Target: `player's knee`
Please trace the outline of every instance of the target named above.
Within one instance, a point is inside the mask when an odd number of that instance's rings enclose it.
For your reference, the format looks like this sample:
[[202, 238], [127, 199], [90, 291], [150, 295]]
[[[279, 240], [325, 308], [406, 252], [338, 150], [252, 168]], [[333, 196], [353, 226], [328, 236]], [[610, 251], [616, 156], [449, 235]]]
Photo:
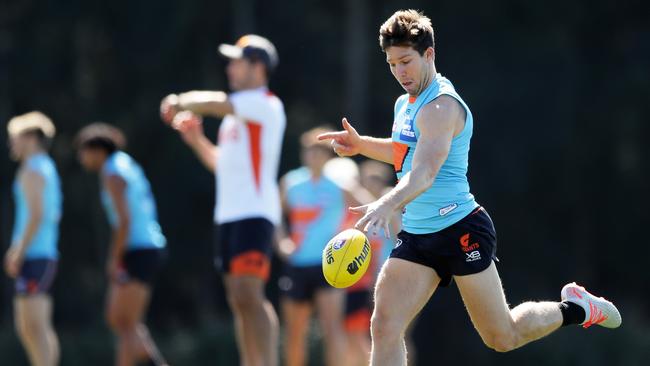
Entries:
[[131, 321], [126, 317], [113, 311], [108, 311], [106, 314], [106, 322], [109, 327], [115, 334], [120, 335], [124, 335], [135, 330], [135, 323]]
[[512, 332], [505, 332], [501, 333], [493, 333], [486, 335], [482, 337], [485, 344], [490, 348], [497, 352], [501, 352], [502, 353], [511, 351], [517, 348], [518, 343], [516, 335]]
[[24, 338], [32, 339], [42, 335], [46, 334], [47, 328], [45, 324], [39, 319], [30, 316], [26, 316], [20, 321], [15, 324], [17, 332]]
[[339, 322], [334, 321], [332, 322], [328, 322], [322, 325], [323, 336], [326, 340], [339, 339], [345, 336], [345, 334], [342, 320]]
[[256, 289], [249, 286], [233, 286], [229, 291], [228, 298], [230, 305], [237, 311], [242, 311], [244, 312], [252, 310], [258, 307], [263, 305], [264, 299], [263, 295]]
[[401, 338], [403, 335], [404, 330], [406, 326], [398, 319], [385, 312], [375, 311], [371, 318], [371, 333], [373, 341], [376, 342], [389, 341]]

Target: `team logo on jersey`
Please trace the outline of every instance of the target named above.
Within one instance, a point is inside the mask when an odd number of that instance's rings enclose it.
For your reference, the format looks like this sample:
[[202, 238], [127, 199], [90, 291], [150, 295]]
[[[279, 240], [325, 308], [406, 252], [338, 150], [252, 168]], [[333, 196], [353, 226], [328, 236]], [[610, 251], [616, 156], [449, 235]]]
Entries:
[[439, 212], [440, 216], [444, 216], [446, 215], [457, 208], [458, 206], [458, 204], [454, 203], [440, 209]]
[[417, 141], [416, 135], [413, 126], [413, 121], [412, 119], [407, 117], [405, 119], [400, 132], [400, 139], [404, 141], [415, 142]]

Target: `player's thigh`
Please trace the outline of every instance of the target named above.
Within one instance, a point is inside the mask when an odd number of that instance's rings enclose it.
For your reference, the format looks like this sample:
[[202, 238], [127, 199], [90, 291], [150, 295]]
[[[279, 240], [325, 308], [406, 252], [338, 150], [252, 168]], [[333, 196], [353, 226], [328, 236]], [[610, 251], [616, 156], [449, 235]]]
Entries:
[[488, 268], [479, 273], [462, 276], [455, 276], [454, 278], [470, 317], [475, 327], [483, 339], [505, 334], [508, 334], [514, 327], [514, 322], [511, 316], [509, 309], [495, 263], [493, 262]]
[[14, 301], [14, 310], [16, 326], [23, 330], [37, 330], [45, 327], [50, 322], [51, 314], [51, 300], [49, 296], [45, 294], [35, 294], [33, 295], [17, 296]]
[[408, 324], [420, 311], [430, 298], [440, 282], [440, 278], [432, 268], [412, 262], [397, 258], [390, 258], [383, 267], [379, 275], [375, 291], [375, 306], [372, 317], [374, 323], [380, 321], [398, 325], [403, 330]]
[[150, 288], [145, 284], [138, 281], [129, 281], [122, 284], [114, 283], [110, 285], [109, 291], [108, 308], [108, 313], [109, 321], [118, 322], [124, 326], [134, 325], [141, 321], [149, 302], [150, 296]]

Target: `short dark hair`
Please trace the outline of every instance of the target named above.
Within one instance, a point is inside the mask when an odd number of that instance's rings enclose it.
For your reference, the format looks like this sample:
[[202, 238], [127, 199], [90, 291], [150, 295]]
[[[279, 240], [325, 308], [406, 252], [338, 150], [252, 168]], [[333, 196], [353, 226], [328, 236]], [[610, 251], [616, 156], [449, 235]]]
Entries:
[[414, 48], [421, 55], [430, 47], [434, 48], [434, 32], [429, 18], [422, 13], [412, 9], [410, 10], [400, 10], [394, 13], [389, 19], [384, 22], [380, 28], [379, 42], [382, 50], [383, 51], [392, 46], [408, 46]]
[[122, 131], [115, 127], [105, 123], [97, 122], [84, 127], [77, 135], [75, 141], [78, 149], [89, 148], [105, 150], [109, 155], [118, 150], [123, 149], [126, 145], [126, 140]]

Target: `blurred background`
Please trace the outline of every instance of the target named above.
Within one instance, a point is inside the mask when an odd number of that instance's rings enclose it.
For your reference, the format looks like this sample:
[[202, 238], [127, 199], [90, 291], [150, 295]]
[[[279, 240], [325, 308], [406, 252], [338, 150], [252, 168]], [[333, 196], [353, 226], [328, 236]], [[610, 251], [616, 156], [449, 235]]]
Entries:
[[[98, 180], [80, 169], [71, 142], [78, 129], [98, 119], [121, 127], [130, 139], [127, 151], [141, 163], [153, 185], [162, 227], [169, 241], [170, 258], [156, 286], [148, 318], [153, 334], [172, 365], [236, 365], [237, 356], [231, 321], [219, 277], [212, 264], [213, 179], [174, 133], [158, 119], [159, 100], [169, 93], [194, 89], [227, 89], [223, 62], [216, 53], [217, 46], [247, 33], [259, 33], [276, 43], [281, 63], [271, 82], [271, 89], [282, 98], [289, 116], [280, 173], [299, 165], [297, 136], [309, 127], [326, 122], [336, 124], [346, 115], [362, 134], [389, 136], [394, 99], [403, 92], [393, 79], [377, 44], [378, 26], [398, 8], [422, 9], [435, 24], [437, 69], [451, 80], [472, 110], [476, 121], [468, 174], [474, 195], [490, 211], [499, 232], [500, 271], [510, 304], [537, 299], [558, 299], [561, 286], [574, 280], [615, 301], [623, 313], [623, 326], [617, 330], [569, 328], [512, 353], [498, 354], [481, 345], [454, 287], [438, 290], [420, 317], [414, 330], [418, 365], [650, 365], [650, 279], [648, 247], [650, 152], [650, 9], [645, 1], [469, 1], [272, 0], [158, 1], [3, 0], [0, 4], [0, 121], [0, 141], [7, 141], [5, 124], [11, 116], [37, 109], [52, 117], [59, 131], [51, 152], [62, 176], [65, 201], [60, 240], [60, 271], [53, 288], [55, 307], [54, 321], [62, 342], [62, 365], [111, 365], [113, 340], [103, 320], [105, 282], [104, 263], [109, 237], [108, 224], [99, 203]], [[11, 280], [2, 275], [0, 298], [0, 364], [25, 366], [26, 360], [13, 328]], [[0, 146], [0, 241], [3, 254], [8, 246], [13, 218], [11, 185], [16, 168], [4, 143]], [[311, 342], [313, 365], [322, 365], [320, 346]], [[206, 120], [206, 133], [215, 138], [218, 120]], [[267, 288], [270, 298], [278, 301], [275, 277]]]

